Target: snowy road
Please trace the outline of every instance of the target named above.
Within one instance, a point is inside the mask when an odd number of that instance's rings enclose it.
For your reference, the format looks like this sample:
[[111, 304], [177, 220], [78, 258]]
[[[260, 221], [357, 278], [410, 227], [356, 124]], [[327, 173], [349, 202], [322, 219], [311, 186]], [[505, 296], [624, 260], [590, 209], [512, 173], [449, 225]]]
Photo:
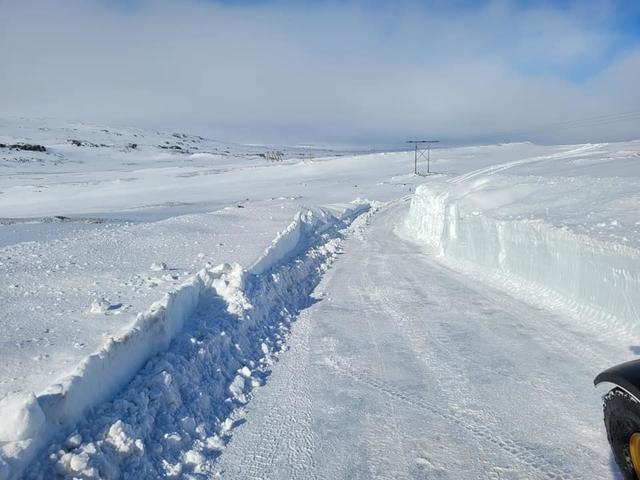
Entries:
[[319, 302], [301, 314], [287, 343], [291, 349], [282, 356], [267, 384], [258, 390], [247, 408], [246, 422], [236, 429], [232, 440], [216, 465], [223, 478], [370, 478], [489, 479], [508, 478], [601, 479], [615, 477], [601, 420], [600, 396], [590, 383], [596, 371], [614, 358], [629, 356], [629, 344], [613, 345], [582, 332], [576, 321], [521, 302], [441, 266], [429, 253], [395, 235], [395, 228], [406, 213], [406, 201], [381, 210], [368, 227], [345, 242], [343, 254], [316, 289]]
[[[245, 162], [217, 174], [193, 155], [176, 157], [177, 177], [136, 166], [139, 183], [129, 179], [131, 161], [160, 160], [153, 143], [121, 154], [110, 146], [119, 181], [106, 183], [105, 198], [126, 198], [131, 211], [120, 219], [119, 206], [83, 196], [87, 182], [74, 183], [74, 163], [63, 163], [70, 176], [7, 176], [3, 181], [6, 200], [31, 191], [31, 205], [45, 210], [14, 212], [11, 202], [5, 204], [0, 270], [5, 280], [0, 321], [6, 331], [0, 375], [0, 419], [0, 461], [0, 478], [211, 478], [221, 472], [225, 478], [610, 478], [614, 476], [601, 418], [600, 394], [590, 385], [595, 373], [640, 354], [640, 196], [640, 142], [542, 147], [527, 143], [439, 150], [431, 177], [404, 175], [411, 152], [338, 157], [269, 165], [260, 176], [246, 176]], [[60, 141], [46, 143], [52, 155], [65, 154], [65, 132]], [[60, 211], [51, 212], [43, 192], [58, 198]], [[102, 212], [100, 223], [77, 227], [95, 212]], [[101, 182], [112, 174], [96, 169], [90, 182]], [[410, 209], [407, 201], [382, 204], [414, 191]], [[78, 151], [77, 161], [92, 162], [90, 152]], [[63, 189], [56, 194], [41, 186], [52, 183]], [[109, 308], [102, 313], [92, 311], [95, 301]], [[37, 219], [12, 218], [38, 214]]]

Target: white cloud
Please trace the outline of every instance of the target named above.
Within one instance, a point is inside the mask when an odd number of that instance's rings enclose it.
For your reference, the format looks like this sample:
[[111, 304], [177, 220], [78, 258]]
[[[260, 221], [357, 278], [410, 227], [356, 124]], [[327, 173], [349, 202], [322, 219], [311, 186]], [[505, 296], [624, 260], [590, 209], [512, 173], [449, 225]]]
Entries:
[[640, 48], [617, 57], [604, 71], [577, 85], [565, 79], [564, 71], [603, 53], [616, 35], [590, 21], [591, 16], [577, 10], [517, 9], [508, 2], [494, 2], [481, 9], [455, 11], [447, 8], [429, 9], [405, 2], [393, 8], [369, 10], [362, 4], [325, 4], [303, 7], [292, 4], [272, 4], [237, 7], [194, 1], [167, 0], [143, 3], [117, 11], [106, 2], [26, 0], [0, 3], [3, 26], [0, 32], [0, 114], [57, 117], [198, 131], [239, 140], [266, 141], [388, 142], [419, 134], [454, 139], [480, 138], [495, 139], [529, 138], [546, 141], [602, 140], [638, 136], [638, 124], [633, 122], [575, 128], [538, 129], [553, 122], [640, 109], [640, 99], [635, 86], [640, 68]]

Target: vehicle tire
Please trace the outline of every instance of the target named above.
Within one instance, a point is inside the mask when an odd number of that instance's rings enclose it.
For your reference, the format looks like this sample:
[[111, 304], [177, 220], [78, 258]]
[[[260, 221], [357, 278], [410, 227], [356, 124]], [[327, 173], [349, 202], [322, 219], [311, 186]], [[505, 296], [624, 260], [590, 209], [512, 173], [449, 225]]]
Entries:
[[606, 394], [604, 398], [604, 421], [607, 433], [608, 440], [612, 449], [614, 456], [616, 462], [620, 468], [625, 480], [638, 480], [638, 476], [635, 472], [631, 457], [630, 448], [630, 439], [633, 434], [640, 432], [640, 401], [633, 396], [617, 387]]

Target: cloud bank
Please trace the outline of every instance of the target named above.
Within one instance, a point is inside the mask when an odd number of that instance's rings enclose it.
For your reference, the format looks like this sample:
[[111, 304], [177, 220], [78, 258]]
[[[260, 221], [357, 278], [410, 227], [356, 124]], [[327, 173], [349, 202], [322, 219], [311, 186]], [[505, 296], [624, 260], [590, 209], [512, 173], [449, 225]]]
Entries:
[[239, 141], [390, 144], [414, 137], [437, 137], [449, 142], [525, 140], [556, 142], [616, 140], [640, 137], [640, 45], [615, 25], [620, 13], [613, 2], [578, 2], [561, 8], [548, 4], [531, 8], [507, 1], [494, 1], [475, 6], [453, 7], [446, 2], [215, 2], [199, 0], [122, 1], [90, 0], [47, 1], [43, 0], [0, 1], [0, 115], [57, 117], [66, 119], [183, 130]]

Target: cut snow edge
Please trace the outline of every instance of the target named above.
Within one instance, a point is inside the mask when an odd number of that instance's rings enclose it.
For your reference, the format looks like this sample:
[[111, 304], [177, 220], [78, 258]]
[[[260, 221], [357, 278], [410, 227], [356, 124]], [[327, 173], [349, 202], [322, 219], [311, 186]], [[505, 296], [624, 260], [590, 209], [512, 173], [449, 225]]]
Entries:
[[560, 308], [580, 320], [582, 325], [590, 324], [601, 333], [604, 325], [615, 328], [617, 334], [640, 335], [640, 251], [620, 244], [608, 243], [537, 220], [504, 220], [476, 211], [466, 211], [459, 200], [465, 196], [450, 186], [421, 185], [416, 190], [404, 225], [412, 237], [432, 248], [440, 259], [454, 268], [480, 276], [513, 295], [546, 307]]

